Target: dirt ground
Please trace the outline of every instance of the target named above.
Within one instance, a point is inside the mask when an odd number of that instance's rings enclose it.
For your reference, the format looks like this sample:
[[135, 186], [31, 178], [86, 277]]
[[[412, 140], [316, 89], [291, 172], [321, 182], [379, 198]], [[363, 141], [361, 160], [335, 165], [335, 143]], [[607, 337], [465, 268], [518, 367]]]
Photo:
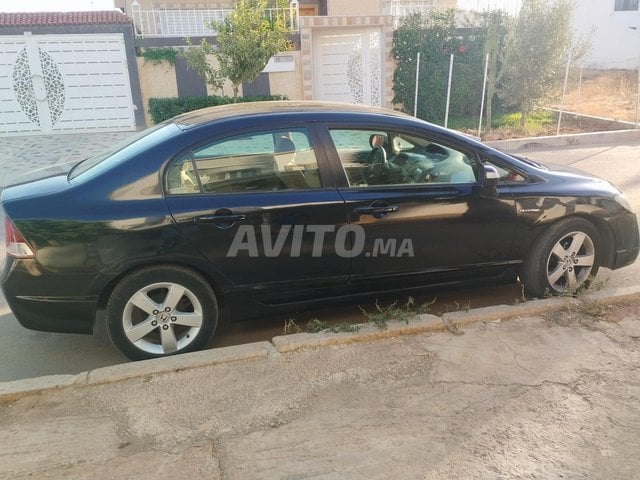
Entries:
[[639, 76], [637, 70], [583, 70], [581, 82], [579, 73], [573, 76], [565, 98], [565, 109], [568, 111], [603, 117], [618, 120], [633, 122], [637, 121], [638, 91]]
[[398, 337], [372, 342], [307, 350], [255, 360], [182, 371], [107, 385], [64, 390], [0, 405], [0, 478], [13, 479], [174, 479], [414, 479], [638, 479], [640, 467], [640, 300], [626, 304], [603, 306], [587, 303], [543, 316], [474, 324], [454, 334], [449, 332]]
[[[621, 121], [633, 122], [640, 121], [638, 107], [638, 70], [583, 70], [581, 77], [579, 71], [573, 73], [567, 87], [564, 103], [563, 111]], [[565, 113], [562, 119], [560, 133], [564, 135], [600, 131], [620, 130], [622, 128], [617, 124], [608, 125], [604, 123]], [[515, 129], [497, 129], [484, 133], [482, 137], [483, 141], [517, 138], [524, 136], [552, 136], [557, 134], [557, 120], [539, 127], [536, 131], [524, 133]], [[555, 109], [561, 109], [560, 92], [558, 92], [558, 98], [547, 106]]]

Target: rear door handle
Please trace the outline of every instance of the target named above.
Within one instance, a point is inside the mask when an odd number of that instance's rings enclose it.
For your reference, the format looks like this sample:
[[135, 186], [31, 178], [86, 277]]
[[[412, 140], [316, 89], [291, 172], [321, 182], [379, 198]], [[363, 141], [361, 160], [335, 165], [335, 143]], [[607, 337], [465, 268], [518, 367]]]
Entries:
[[224, 209], [222, 212], [210, 215], [206, 215], [196, 216], [194, 219], [194, 223], [199, 224], [211, 224], [220, 229], [230, 229], [237, 221], [244, 221], [247, 217], [243, 214], [232, 214], [231, 211]]
[[371, 215], [379, 219], [385, 218], [389, 214], [398, 211], [398, 206], [392, 205], [372, 205], [370, 206], [366, 206], [358, 207], [354, 208], [354, 213], [362, 215]]
[[208, 223], [224, 223], [242, 221], [247, 217], [243, 214], [231, 214], [229, 215], [208, 215], [198, 216], [194, 218], [194, 222], [197, 223], [207, 224]]

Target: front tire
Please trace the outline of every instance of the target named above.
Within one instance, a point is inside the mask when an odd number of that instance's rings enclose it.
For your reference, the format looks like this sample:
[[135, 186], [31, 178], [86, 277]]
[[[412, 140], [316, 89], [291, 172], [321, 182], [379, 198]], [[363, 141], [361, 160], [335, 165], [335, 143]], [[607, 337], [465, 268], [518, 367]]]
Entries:
[[527, 294], [538, 297], [567, 293], [572, 294], [581, 288], [587, 287], [599, 269], [601, 246], [601, 239], [599, 231], [593, 224], [583, 218], [569, 218], [557, 222], [548, 227], [541, 235], [532, 248], [523, 266], [521, 279]]
[[109, 299], [106, 309], [106, 318], [108, 334], [114, 344], [124, 355], [133, 360], [149, 359], [198, 350], [206, 346], [212, 338], [216, 329], [218, 317], [218, 304], [214, 293], [208, 282], [198, 274], [186, 268], [175, 266], [155, 266], [142, 269], [126, 277], [116, 286]]

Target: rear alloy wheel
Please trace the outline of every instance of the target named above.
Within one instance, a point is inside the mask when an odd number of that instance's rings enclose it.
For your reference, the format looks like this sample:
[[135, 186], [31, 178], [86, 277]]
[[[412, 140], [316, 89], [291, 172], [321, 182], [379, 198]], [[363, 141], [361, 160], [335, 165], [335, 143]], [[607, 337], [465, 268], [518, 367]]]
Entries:
[[578, 289], [588, 286], [589, 282], [597, 273], [599, 265], [600, 234], [593, 224], [581, 218], [573, 218], [560, 221], [547, 229], [537, 241], [524, 264], [522, 279], [527, 293], [533, 296], [543, 296], [547, 294], [575, 293]]
[[106, 314], [108, 334], [115, 346], [130, 359], [137, 360], [171, 355], [201, 349], [211, 340], [216, 329], [218, 314], [217, 302], [211, 286], [199, 275], [186, 268], [170, 266], [144, 268], [124, 278], [115, 288], [107, 304]]

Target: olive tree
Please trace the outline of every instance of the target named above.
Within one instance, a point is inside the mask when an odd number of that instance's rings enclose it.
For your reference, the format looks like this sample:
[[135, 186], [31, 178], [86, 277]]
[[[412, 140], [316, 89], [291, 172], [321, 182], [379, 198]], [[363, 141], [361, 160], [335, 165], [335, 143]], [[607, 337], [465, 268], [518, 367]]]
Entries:
[[538, 103], [551, 97], [556, 93], [556, 88], [563, 77], [563, 72], [573, 47], [574, 52], [573, 59], [585, 53], [584, 42], [573, 43], [571, 24], [573, 6], [570, 0], [525, 0], [518, 17], [513, 23], [502, 51], [501, 80], [496, 88], [497, 94], [507, 108], [518, 109], [521, 113], [521, 125], [524, 126], [528, 116]]

